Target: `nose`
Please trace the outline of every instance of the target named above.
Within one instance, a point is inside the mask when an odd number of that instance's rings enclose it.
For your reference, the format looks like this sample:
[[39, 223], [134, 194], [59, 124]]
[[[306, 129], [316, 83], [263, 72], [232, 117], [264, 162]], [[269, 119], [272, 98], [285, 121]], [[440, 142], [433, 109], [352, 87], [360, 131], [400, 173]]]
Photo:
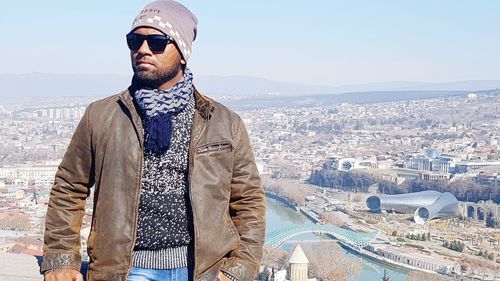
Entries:
[[140, 50], [137, 50], [138, 53], [145, 54], [151, 53], [151, 51], [147, 42], [147, 40], [144, 40], [141, 45], [139, 49]]

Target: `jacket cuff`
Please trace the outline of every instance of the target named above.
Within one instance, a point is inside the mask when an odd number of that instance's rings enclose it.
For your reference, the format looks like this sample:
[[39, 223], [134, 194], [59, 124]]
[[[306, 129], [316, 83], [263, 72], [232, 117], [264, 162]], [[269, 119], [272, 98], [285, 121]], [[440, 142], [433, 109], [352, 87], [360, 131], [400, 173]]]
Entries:
[[256, 269], [240, 262], [230, 258], [230, 259], [226, 261], [222, 267], [221, 266], [220, 271], [224, 272], [232, 276], [238, 280], [239, 281], [253, 281], [255, 278], [257, 271]]
[[80, 254], [68, 252], [62, 253], [56, 253], [44, 254], [42, 264], [40, 271], [42, 274], [48, 270], [66, 268], [70, 269], [74, 269], [80, 272], [81, 264], [81, 258]]

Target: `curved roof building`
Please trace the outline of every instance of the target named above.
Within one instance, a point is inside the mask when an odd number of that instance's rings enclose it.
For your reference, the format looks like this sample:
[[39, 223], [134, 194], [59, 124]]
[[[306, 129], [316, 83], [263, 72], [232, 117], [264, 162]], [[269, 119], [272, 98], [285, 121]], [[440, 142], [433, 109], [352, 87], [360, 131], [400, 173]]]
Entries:
[[454, 195], [448, 192], [443, 193], [429, 190], [420, 192], [395, 195], [378, 195], [369, 197], [366, 202], [368, 208], [372, 211], [386, 210], [401, 213], [413, 213], [415, 222], [422, 224], [434, 218], [442, 217], [455, 216], [459, 215], [459, 206], [458, 201]]
[[423, 224], [428, 221], [434, 218], [444, 217], [457, 216], [460, 214], [458, 201], [454, 195], [448, 192], [445, 192], [434, 202], [431, 205], [419, 207], [414, 214], [414, 220], [416, 223]]

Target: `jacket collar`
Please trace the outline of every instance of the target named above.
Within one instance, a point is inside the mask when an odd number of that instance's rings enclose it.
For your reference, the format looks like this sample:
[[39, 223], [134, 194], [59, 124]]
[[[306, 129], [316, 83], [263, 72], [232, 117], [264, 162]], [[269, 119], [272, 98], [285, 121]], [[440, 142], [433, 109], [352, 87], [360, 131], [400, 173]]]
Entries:
[[213, 112], [215, 108], [213, 100], [203, 95], [199, 92], [195, 86], [193, 86], [194, 90], [195, 104], [196, 109], [204, 119], [208, 119], [210, 118], [210, 114]]
[[[215, 108], [213, 100], [201, 94], [195, 86], [193, 86], [194, 88], [195, 107], [197, 112], [205, 119], [209, 119], [211, 114]], [[131, 93], [135, 90], [132, 84], [128, 89], [119, 94], [119, 98], [123, 101], [130, 107], [134, 107], [133, 97]]]

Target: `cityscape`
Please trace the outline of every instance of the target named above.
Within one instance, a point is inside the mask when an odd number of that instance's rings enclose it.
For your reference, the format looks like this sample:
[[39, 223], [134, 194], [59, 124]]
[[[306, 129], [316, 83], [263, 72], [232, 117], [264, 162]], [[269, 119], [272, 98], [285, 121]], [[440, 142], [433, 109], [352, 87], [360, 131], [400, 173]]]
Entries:
[[[268, 202], [268, 227], [264, 257], [258, 280], [298, 280], [299, 276], [320, 280], [380, 280], [385, 276], [393, 280], [500, 280], [500, 89], [446, 96], [384, 102], [315, 104], [286, 106], [267, 105], [250, 108], [234, 106], [248, 129]], [[42, 256], [44, 219], [53, 178], [78, 122], [92, 98], [55, 98], [14, 104], [0, 104], [0, 242], [0, 255]], [[455, 211], [419, 220], [414, 214], [416, 209], [406, 212], [383, 202], [391, 196], [404, 195], [418, 196], [430, 190], [440, 194], [451, 194]], [[82, 256], [86, 258], [86, 243], [92, 217], [92, 193], [87, 201], [86, 214], [82, 228]], [[373, 209], [371, 198], [378, 198], [379, 206]], [[42, 280], [34, 276], [24, 280]]]
[[[44, 281], [42, 271], [77, 266], [80, 248], [82, 279], [134, 279], [135, 265], [149, 269], [181, 266], [168, 265], [157, 256], [178, 251], [161, 245], [161, 251], [138, 251], [142, 235], [149, 250], [174, 234], [169, 229], [153, 238], [149, 230], [160, 233], [171, 223], [189, 229], [182, 235], [182, 261], [195, 262], [196, 274], [191, 279], [207, 281], [207, 279], [234, 280], [254, 269], [255, 281], [500, 281], [500, 1], [2, 1], [0, 22], [8, 35], [0, 48], [0, 281]], [[78, 243], [58, 241], [58, 233], [67, 238], [69, 230], [53, 227], [51, 222], [70, 221], [57, 215], [45, 221], [51, 196], [67, 194], [53, 189], [55, 175], [59, 171], [61, 183], [71, 166], [82, 167], [79, 159], [64, 168], [59, 166], [86, 111], [91, 118], [83, 120], [110, 120], [115, 116], [127, 124], [133, 105], [128, 102], [115, 106], [112, 99], [105, 100], [113, 109], [109, 112], [88, 110], [93, 102], [117, 94], [132, 85], [187, 92], [193, 84], [198, 92], [236, 112], [245, 123], [265, 195], [265, 241], [253, 239], [263, 234], [245, 222], [246, 214], [230, 206], [258, 207], [248, 203], [251, 192], [239, 192], [241, 179], [257, 180], [234, 170], [254, 161], [233, 161], [233, 177], [227, 159], [234, 160], [241, 154], [240, 129], [233, 139], [212, 132], [232, 132], [237, 126], [220, 130], [217, 107], [211, 113], [206, 106], [195, 108], [209, 126], [192, 132], [191, 145], [186, 147], [189, 122], [173, 122], [171, 117], [184, 108], [183, 98], [150, 104], [155, 98], [147, 89], [131, 95], [144, 94], [144, 104], [135, 96], [135, 105], [154, 109], [144, 112], [151, 117], [132, 118], [131, 128], [98, 121], [89, 130], [97, 161], [90, 168], [98, 175], [89, 179], [98, 183], [88, 190], [78, 185], [79, 198], [86, 198], [83, 215], [69, 229], [81, 229]], [[147, 149], [183, 142], [181, 154], [171, 149], [173, 159], [149, 157]], [[43, 264], [44, 231], [54, 231], [52, 253]], [[203, 203], [206, 198], [228, 196], [229, 207], [218, 204], [212, 213]], [[142, 155], [143, 172], [122, 164], [116, 155], [127, 161]], [[245, 247], [246, 240], [263, 242], [263, 256], [257, 269], [255, 263], [260, 247]], [[188, 211], [222, 219], [228, 228], [203, 216], [192, 220]], [[131, 154], [126, 143], [137, 144], [143, 134], [143, 156], [138, 148]], [[164, 207], [171, 203], [179, 204], [180, 192], [188, 195], [178, 211]], [[102, 227], [120, 231], [108, 239], [101, 239]], [[140, 177], [136, 186], [121, 175], [129, 175], [133, 169]], [[156, 265], [141, 266], [138, 261], [144, 252]], [[56, 254], [60, 246], [74, 245], [75, 253]], [[175, 187], [162, 182], [185, 182], [176, 195], [170, 191]], [[214, 177], [220, 170], [216, 159], [222, 159], [227, 176]], [[167, 87], [177, 82], [182, 70], [183, 84], [189, 88]], [[206, 170], [188, 160], [207, 159]], [[187, 220], [165, 219], [164, 216], [186, 214]], [[122, 138], [120, 133], [131, 129], [138, 137]], [[47, 278], [78, 272], [58, 270]], [[123, 207], [133, 198], [138, 210]], [[120, 251], [133, 246], [130, 259]], [[103, 136], [121, 136], [110, 144]], [[126, 197], [129, 185], [138, 197]], [[105, 192], [111, 187], [125, 191], [121, 193]], [[205, 234], [224, 233], [216, 240]], [[212, 178], [228, 184], [210, 185]], [[189, 172], [199, 173], [202, 179], [189, 177]], [[162, 137], [180, 129], [170, 140]], [[142, 195], [151, 191], [151, 203]], [[70, 151], [80, 154], [79, 145]], [[121, 184], [110, 186], [108, 179]], [[195, 241], [197, 246], [183, 247]], [[57, 206], [67, 206], [62, 199]]]

